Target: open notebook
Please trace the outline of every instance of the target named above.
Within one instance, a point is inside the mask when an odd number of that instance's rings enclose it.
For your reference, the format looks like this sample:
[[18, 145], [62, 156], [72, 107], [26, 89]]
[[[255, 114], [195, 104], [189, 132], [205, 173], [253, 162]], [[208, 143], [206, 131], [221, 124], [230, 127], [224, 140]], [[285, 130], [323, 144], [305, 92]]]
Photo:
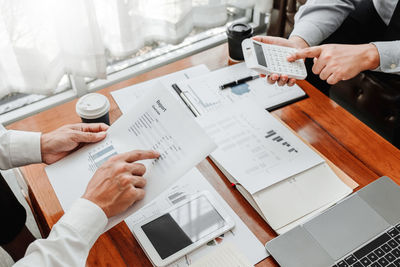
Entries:
[[219, 147], [209, 155], [214, 162], [247, 200], [272, 228], [279, 234], [283, 233], [297, 225], [304, 220], [329, 207], [350, 194], [357, 185], [343, 173], [326, 160], [297, 136], [281, 122], [251, 100], [243, 100], [204, 115], [196, 119]]

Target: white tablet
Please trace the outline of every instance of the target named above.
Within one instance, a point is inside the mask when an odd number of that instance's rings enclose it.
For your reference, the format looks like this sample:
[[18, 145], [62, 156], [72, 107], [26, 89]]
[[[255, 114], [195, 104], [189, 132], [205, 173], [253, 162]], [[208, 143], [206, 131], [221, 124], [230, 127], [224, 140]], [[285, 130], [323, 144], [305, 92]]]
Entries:
[[141, 223], [134, 226], [133, 231], [134, 235], [149, 258], [155, 266], [165, 266], [175, 261], [213, 239], [228, 231], [234, 227], [234, 222], [216, 201], [208, 191], [203, 191], [174, 206], [161, 215], [147, 219]]

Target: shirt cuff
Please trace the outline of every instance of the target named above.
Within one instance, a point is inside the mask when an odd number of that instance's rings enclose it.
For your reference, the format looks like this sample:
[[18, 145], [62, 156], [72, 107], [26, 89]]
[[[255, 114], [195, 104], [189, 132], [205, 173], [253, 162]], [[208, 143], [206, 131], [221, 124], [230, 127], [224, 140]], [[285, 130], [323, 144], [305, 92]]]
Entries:
[[10, 157], [11, 165], [14, 167], [36, 163], [42, 163], [41, 152], [41, 148], [40, 144], [41, 134], [40, 132], [30, 132], [10, 130], [9, 132], [10, 150]]
[[291, 34], [290, 33], [290, 37], [295, 36], [297, 36], [303, 39], [310, 47], [318, 45], [325, 39], [324, 35], [318, 26], [316, 26], [316, 23], [309, 22], [302, 20], [304, 21], [297, 22]]
[[74, 202], [70, 208], [58, 222], [59, 224], [63, 224], [68, 226], [81, 236], [84, 242], [86, 242], [91, 247], [102, 233], [103, 233], [108, 222], [107, 217], [101, 208], [92, 202], [84, 198], [80, 198]]
[[379, 53], [380, 59], [380, 66], [374, 71], [381, 71], [387, 73], [389, 73], [400, 74], [400, 50], [397, 48], [400, 47], [400, 41], [387, 41], [385, 42], [372, 42], [376, 47]]

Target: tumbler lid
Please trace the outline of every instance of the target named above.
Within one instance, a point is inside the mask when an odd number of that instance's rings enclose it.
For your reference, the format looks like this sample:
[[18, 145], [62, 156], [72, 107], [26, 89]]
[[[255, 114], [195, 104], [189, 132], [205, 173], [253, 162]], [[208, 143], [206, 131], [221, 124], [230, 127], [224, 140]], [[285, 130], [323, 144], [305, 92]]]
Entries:
[[89, 119], [95, 119], [103, 116], [109, 111], [110, 105], [109, 100], [104, 95], [96, 93], [91, 93], [83, 96], [79, 99], [76, 105], [76, 111], [78, 115], [82, 118]]
[[235, 37], [246, 37], [253, 34], [253, 29], [249, 24], [243, 23], [234, 23], [230, 25], [227, 30], [227, 34], [232, 36]]

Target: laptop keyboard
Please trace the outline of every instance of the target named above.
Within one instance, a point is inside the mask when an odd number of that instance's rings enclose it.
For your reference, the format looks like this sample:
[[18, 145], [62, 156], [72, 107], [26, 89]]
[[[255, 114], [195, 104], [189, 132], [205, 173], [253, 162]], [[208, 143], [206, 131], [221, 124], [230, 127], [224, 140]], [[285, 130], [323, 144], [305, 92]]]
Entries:
[[342, 260], [332, 267], [364, 267], [368, 266], [375, 267], [400, 267], [400, 223], [397, 226], [390, 229], [386, 232], [379, 236], [362, 247], [356, 251], [347, 256]]

